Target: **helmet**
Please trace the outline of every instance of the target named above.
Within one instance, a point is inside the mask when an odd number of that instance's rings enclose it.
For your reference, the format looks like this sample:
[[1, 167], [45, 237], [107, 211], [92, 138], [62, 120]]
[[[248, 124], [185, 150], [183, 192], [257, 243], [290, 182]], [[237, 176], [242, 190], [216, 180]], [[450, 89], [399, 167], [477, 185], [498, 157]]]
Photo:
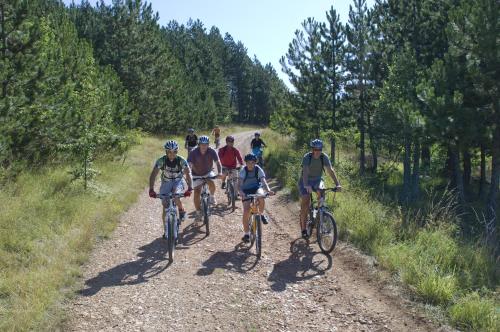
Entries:
[[196, 131], [192, 128], [189, 128], [188, 131], [189, 133], [193, 133]]
[[256, 136], [260, 136], [260, 132], [255, 132], [254, 136], [255, 135]]
[[177, 151], [179, 147], [177, 142], [173, 140], [170, 140], [166, 142], [164, 146], [165, 150], [172, 150]]
[[310, 147], [313, 148], [322, 149], [323, 147], [323, 142], [319, 139], [315, 139], [310, 142]]
[[199, 144], [209, 144], [209, 137], [204, 135], [202, 136], [200, 136], [199, 139]]
[[248, 161], [257, 161], [257, 157], [253, 154], [249, 153], [251, 154], [244, 155], [246, 156], [244, 158], [245, 162]]
[[235, 139], [234, 136], [230, 135], [226, 137], [226, 142], [234, 142]]

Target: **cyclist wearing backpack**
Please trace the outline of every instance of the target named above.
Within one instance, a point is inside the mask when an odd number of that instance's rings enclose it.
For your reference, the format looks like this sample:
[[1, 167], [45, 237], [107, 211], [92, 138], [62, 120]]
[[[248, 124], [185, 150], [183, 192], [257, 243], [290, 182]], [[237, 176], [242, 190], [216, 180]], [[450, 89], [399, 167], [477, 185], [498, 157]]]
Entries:
[[225, 189], [226, 183], [225, 181], [230, 171], [236, 169], [238, 163], [243, 167], [243, 161], [239, 150], [234, 147], [234, 136], [226, 136], [226, 146], [225, 146], [218, 150], [218, 154], [222, 165], [222, 189]]
[[[178, 149], [179, 147], [177, 141], [170, 140], [165, 143], [164, 147], [166, 151], [166, 154], [157, 160], [150, 175], [149, 184], [149, 196], [152, 198], [156, 198], [157, 194], [154, 189], [155, 180], [157, 175], [161, 170], [161, 178], [160, 195], [165, 195], [171, 192], [178, 193], [183, 193], [186, 197], [190, 196], [192, 189], [192, 181], [189, 167], [185, 159], [177, 155]], [[182, 221], [185, 217], [185, 212], [181, 200], [178, 198], [174, 198], [179, 211], [179, 219]], [[162, 219], [165, 224], [165, 210], [162, 208]], [[162, 202], [163, 206], [166, 207], [167, 199], [163, 199]], [[185, 181], [183, 180], [183, 176], [185, 177], [187, 184], [187, 192], [186, 190]]]
[[307, 240], [308, 236], [306, 229], [306, 222], [310, 201], [310, 193], [316, 192], [319, 198], [320, 193], [319, 189], [324, 187], [323, 178], [322, 178], [324, 169], [335, 182], [338, 191], [341, 191], [341, 186], [334, 169], [331, 164], [329, 157], [324, 153], [322, 151], [323, 143], [320, 139], [315, 139], [310, 142], [311, 151], [305, 154], [302, 161], [302, 173], [298, 184], [301, 197], [301, 201], [300, 224], [303, 238]]
[[[256, 166], [257, 158], [254, 154], [247, 154], [244, 159], [246, 164], [247, 165], [240, 170], [238, 185], [239, 191], [242, 201], [246, 198], [246, 195], [253, 194], [264, 194], [263, 187], [270, 195], [274, 195], [274, 191], [271, 191], [265, 177], [265, 174], [262, 168], [257, 165]], [[243, 216], [242, 221], [244, 230], [244, 234], [242, 241], [246, 243], [250, 242], [250, 234], [247, 221], [250, 216], [250, 201], [243, 201]], [[263, 198], [259, 198], [259, 211], [262, 215], [262, 220], [263, 224], [268, 224], [268, 218], [264, 215], [265, 201]]]
[[195, 135], [195, 131], [193, 128], [189, 128], [191, 129], [188, 129], [188, 135], [186, 136], [185, 143], [185, 148], [188, 152], [188, 154], [195, 148], [196, 148], [198, 142], [198, 138], [196, 134]]

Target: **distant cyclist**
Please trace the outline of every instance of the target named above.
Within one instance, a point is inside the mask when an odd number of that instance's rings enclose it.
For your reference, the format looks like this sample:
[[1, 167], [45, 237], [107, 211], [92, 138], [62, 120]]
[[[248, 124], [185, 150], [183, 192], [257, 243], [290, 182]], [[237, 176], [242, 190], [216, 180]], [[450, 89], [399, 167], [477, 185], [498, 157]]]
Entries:
[[[214, 177], [216, 176], [221, 177], [222, 166], [221, 166], [217, 152], [209, 146], [209, 137], [205, 136], [200, 136], [197, 147], [188, 155], [188, 162], [191, 168], [193, 177]], [[193, 179], [194, 195], [194, 204], [196, 209], [197, 217], [201, 217], [202, 213], [201, 210], [200, 197], [203, 181], [201, 180]], [[210, 204], [216, 204], [215, 197], [214, 195], [216, 188], [215, 184], [213, 180], [206, 180], [209, 188], [210, 196]], [[213, 171], [214, 162], [217, 167], [217, 175]]]
[[261, 166], [263, 163], [262, 157], [263, 151], [263, 147], [267, 147], [267, 146], [261, 138], [260, 132], [255, 132], [254, 137], [251, 142], [251, 150], [254, 155], [257, 156], [258, 162]]
[[315, 192], [319, 198], [320, 193], [319, 189], [324, 188], [323, 177], [323, 172], [325, 169], [336, 185], [337, 190], [341, 191], [341, 186], [334, 169], [331, 164], [329, 157], [324, 153], [322, 151], [323, 147], [323, 143], [320, 139], [315, 139], [310, 142], [311, 151], [305, 154], [302, 161], [302, 174], [298, 183], [301, 200], [300, 225], [303, 239], [308, 239], [306, 227], [306, 220], [310, 202], [310, 193]]
[[193, 128], [189, 128], [191, 129], [188, 129], [188, 135], [186, 136], [185, 143], [185, 147], [188, 152], [188, 154], [197, 146], [198, 138], [196, 134], [195, 135], [195, 131]]
[[[247, 154], [245, 157], [246, 166], [241, 169], [239, 176], [239, 182], [238, 186], [240, 195], [243, 202], [243, 213], [242, 222], [244, 230], [244, 234], [242, 241], [246, 243], [250, 242], [250, 233], [248, 223], [248, 219], [250, 216], [250, 201], [244, 201], [246, 195], [255, 194], [264, 194], [263, 187], [271, 195], [275, 194], [269, 187], [268, 183], [267, 183], [265, 174], [262, 168], [256, 165], [257, 159], [254, 154]], [[259, 211], [262, 215], [262, 220], [263, 224], [268, 224], [268, 218], [264, 215], [265, 201], [263, 198], [259, 198]]]
[[230, 135], [226, 137], [226, 146], [225, 146], [218, 150], [218, 154], [222, 165], [222, 170], [223, 174], [222, 177], [222, 189], [225, 189], [226, 184], [225, 180], [230, 171], [237, 168], [238, 163], [243, 167], [243, 161], [239, 150], [233, 146], [235, 141], [234, 136]]
[[214, 129], [212, 130], [211, 135], [213, 135], [215, 139], [214, 141], [215, 143], [215, 148], [217, 149], [219, 147], [220, 143], [220, 139], [221, 131], [218, 125], [215, 125]]
[[[177, 142], [169, 139], [164, 146], [166, 154], [159, 158], [156, 162], [150, 175], [149, 184], [149, 196], [153, 198], [157, 198], [157, 194], [154, 189], [155, 180], [157, 175], [161, 170], [161, 178], [160, 195], [166, 195], [172, 192], [179, 194], [184, 193], [185, 196], [190, 196], [192, 189], [192, 181], [190, 173], [190, 169], [185, 159], [178, 155], [177, 155], [179, 146]], [[179, 211], [179, 217], [181, 221], [185, 218], [185, 212], [181, 200], [178, 198], [174, 198]], [[164, 207], [168, 204], [168, 200], [166, 198], [161, 201]], [[165, 224], [165, 210], [163, 209], [162, 219]], [[187, 184], [187, 192], [186, 190], [185, 181], [183, 180], [183, 176], [185, 177]]]

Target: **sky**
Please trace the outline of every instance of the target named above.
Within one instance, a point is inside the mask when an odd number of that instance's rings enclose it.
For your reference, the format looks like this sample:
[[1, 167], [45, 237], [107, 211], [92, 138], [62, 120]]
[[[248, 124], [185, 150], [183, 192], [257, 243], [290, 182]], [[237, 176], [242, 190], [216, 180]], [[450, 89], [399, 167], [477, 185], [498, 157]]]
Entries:
[[[175, 20], [181, 23], [186, 23], [191, 17], [193, 20], [200, 19], [208, 30], [213, 26], [217, 26], [223, 35], [227, 32], [232, 35], [233, 39], [241, 41], [248, 48], [248, 55], [252, 58], [256, 55], [260, 62], [264, 64], [271, 63], [285, 83], [290, 86], [287, 76], [282, 71], [278, 60], [287, 52], [289, 43], [293, 40], [295, 30], [300, 29], [303, 21], [308, 17], [313, 17], [319, 21], [326, 21], [326, 12], [333, 5], [339, 15], [342, 22], [347, 22], [349, 9], [352, 0], [256, 0], [249, 1], [237, 0], [153, 0], [147, 2], [152, 3], [153, 9], [159, 13], [159, 25], [166, 25], [170, 20]], [[373, 5], [374, 0], [366, 0], [369, 7]], [[72, 0], [64, 0], [65, 4], [70, 4]], [[93, 5], [97, 0], [89, 0]], [[105, 0], [107, 4], [112, 0]], [[80, 0], [73, 1], [78, 4]]]

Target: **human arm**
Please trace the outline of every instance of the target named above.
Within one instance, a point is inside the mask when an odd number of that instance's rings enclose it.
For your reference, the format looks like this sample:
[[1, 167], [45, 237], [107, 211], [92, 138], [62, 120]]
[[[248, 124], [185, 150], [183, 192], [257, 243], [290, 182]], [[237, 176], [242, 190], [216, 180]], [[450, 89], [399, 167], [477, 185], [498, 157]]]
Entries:
[[155, 166], [150, 174], [149, 183], [149, 193], [150, 197], [156, 197], [156, 193], [154, 191], [154, 184], [157, 176], [159, 172], [159, 169]]
[[236, 156], [237, 160], [239, 163], [242, 168], [244, 165], [243, 160], [241, 156], [240, 152], [237, 148], [236, 151]]
[[331, 166], [329, 167], [327, 167], [326, 170], [330, 177], [332, 178], [336, 185], [338, 191], [341, 191], [342, 188], [335, 171], [333, 167]]

